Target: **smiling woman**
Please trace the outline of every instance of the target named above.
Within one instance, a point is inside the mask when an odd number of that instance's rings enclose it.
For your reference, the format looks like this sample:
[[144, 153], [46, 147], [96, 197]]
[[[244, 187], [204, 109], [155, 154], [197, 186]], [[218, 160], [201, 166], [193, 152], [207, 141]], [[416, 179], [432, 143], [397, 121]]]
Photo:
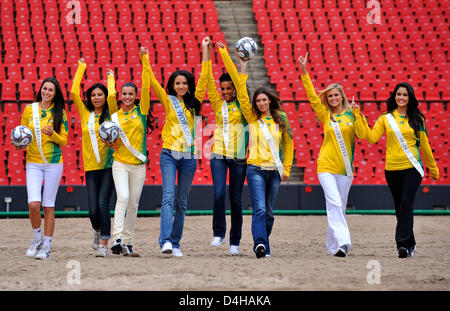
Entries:
[[140, 47], [139, 54], [143, 66], [141, 96], [140, 101], [137, 97], [138, 90], [136, 85], [132, 82], [125, 83], [122, 87], [121, 91], [122, 107], [117, 110], [116, 93], [112, 72], [108, 78], [108, 100], [109, 110], [118, 112], [111, 115], [111, 119], [119, 128], [120, 138], [113, 143], [115, 148], [114, 155], [114, 162], [112, 166], [112, 172], [117, 195], [117, 201], [115, 207], [113, 237], [113, 244], [111, 248], [113, 254], [135, 257], [140, 256], [135, 251], [133, 246], [138, 206], [145, 180], [146, 172], [145, 164], [148, 160], [147, 155], [146, 136], [148, 129], [152, 130], [152, 118], [150, 110], [150, 67], [148, 51], [145, 47]]
[[246, 70], [249, 60], [243, 60], [237, 56], [241, 66], [241, 73], [239, 74], [225, 46], [219, 46], [219, 52], [227, 70], [230, 74], [234, 84], [237, 88], [237, 97], [244, 117], [249, 125], [249, 131], [252, 143], [249, 148], [246, 174], [251, 196], [253, 210], [252, 215], [252, 222], [253, 250], [257, 258], [270, 257], [271, 253], [269, 238], [272, 231], [274, 220], [273, 210], [281, 180], [288, 180], [293, 160], [293, 141], [288, 118], [285, 112], [281, 110], [280, 99], [263, 87], [257, 89], [253, 95], [251, 104], [246, 82], [248, 77]]
[[[33, 104], [26, 106], [22, 114], [21, 125], [26, 126], [32, 130], [34, 139], [26, 148], [26, 178], [29, 216], [34, 235], [32, 242], [26, 253], [27, 257], [33, 257], [37, 259], [49, 259], [51, 255], [50, 247], [55, 227], [54, 207], [59, 185], [63, 170], [62, 148], [67, 144], [68, 130], [68, 125], [66, 113], [64, 109], [64, 100], [59, 83], [55, 78], [49, 77], [43, 81]], [[40, 209], [42, 204], [44, 212], [44, 238], [41, 234], [41, 218]]]
[[[247, 167], [246, 158], [249, 140], [247, 123], [241, 109], [240, 103], [236, 96], [236, 88], [229, 73], [222, 74], [219, 79], [222, 97], [218, 93], [212, 71], [211, 53], [212, 43], [208, 36], [203, 43], [203, 60], [208, 66], [208, 94], [215, 116], [216, 128], [214, 132], [214, 142], [210, 162], [214, 189], [212, 226], [213, 230], [213, 239], [210, 246], [217, 247], [224, 243], [226, 232], [226, 191], [227, 175], [229, 171], [229, 195], [231, 211], [231, 224], [229, 240], [230, 244], [229, 254], [238, 256], [243, 224], [242, 209], [242, 193]], [[216, 45], [222, 48], [226, 46], [219, 41]]]
[[308, 52], [305, 57], [300, 56], [298, 60], [302, 71], [301, 78], [312, 108], [323, 125], [324, 137], [317, 162], [317, 168], [318, 178], [325, 194], [328, 225], [326, 246], [331, 254], [340, 257], [346, 257], [351, 248], [351, 239], [346, 217], [347, 198], [353, 181], [353, 166], [355, 143], [355, 136], [365, 139], [365, 129], [358, 105], [354, 104], [350, 105], [341, 85], [337, 83], [331, 84], [317, 95], [307, 70]]
[[[150, 66], [150, 84], [157, 97], [164, 107], [166, 115], [165, 124], [161, 134], [163, 145], [160, 157], [160, 165], [162, 177], [162, 185], [163, 195], [161, 208], [159, 244], [163, 254], [172, 254], [177, 257], [182, 257], [183, 255], [180, 249], [180, 242], [182, 235], [185, 215], [188, 203], [190, 189], [196, 171], [197, 161], [194, 155], [196, 151], [196, 116], [199, 116], [202, 102], [206, 91], [207, 66], [203, 63], [201, 74], [196, 86], [193, 74], [184, 70], [179, 70], [172, 73], [168, 80], [166, 90], [159, 84]], [[175, 192], [175, 185], [178, 174], [178, 188]]]
[[424, 170], [420, 150], [432, 178], [436, 180], [439, 178], [439, 170], [436, 164], [428, 139], [425, 123], [425, 117], [419, 110], [413, 87], [408, 83], [402, 82], [397, 85], [387, 101], [387, 111], [379, 117], [372, 129], [370, 129], [365, 119], [366, 138], [370, 144], [376, 143], [386, 131], [386, 154], [385, 177], [393, 198], [397, 221], [395, 236], [397, 251], [400, 258], [412, 257], [416, 248], [416, 243], [413, 231], [413, 213], [415, 197], [424, 176]]
[[[110, 199], [114, 188], [112, 173], [113, 153], [113, 149], [102, 142], [98, 134], [99, 126], [106, 120], [111, 120], [110, 115], [117, 110], [109, 110], [106, 102], [108, 95], [108, 89], [103, 83], [94, 83], [86, 92], [86, 100], [83, 102], [80, 95], [80, 84], [87, 66], [83, 58], [78, 61], [78, 67], [74, 79], [71, 91], [71, 95], [74, 104], [80, 116], [81, 127], [82, 131], [82, 152], [89, 206], [89, 214], [91, 225], [94, 231], [94, 235], [92, 247], [97, 250], [96, 257], [103, 257], [107, 256], [107, 244], [111, 234]], [[111, 80], [108, 73], [108, 83]]]

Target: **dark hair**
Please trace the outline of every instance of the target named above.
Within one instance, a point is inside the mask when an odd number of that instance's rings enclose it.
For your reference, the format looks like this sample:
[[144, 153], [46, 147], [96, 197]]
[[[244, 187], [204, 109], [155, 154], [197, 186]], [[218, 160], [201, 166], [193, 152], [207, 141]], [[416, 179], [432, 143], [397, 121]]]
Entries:
[[256, 115], [259, 120], [262, 114], [260, 110], [258, 109], [256, 104], [257, 96], [261, 94], [265, 94], [269, 98], [270, 102], [269, 108], [272, 116], [274, 120], [279, 126], [282, 131], [287, 131], [287, 127], [283, 119], [280, 114], [281, 110], [282, 111], [280, 103], [280, 99], [275, 95], [271, 93], [268, 89], [264, 87], [260, 87], [254, 92], [252, 100], [252, 110]]
[[401, 87], [407, 88], [408, 96], [408, 100], [407, 113], [409, 125], [414, 129], [415, 135], [417, 138], [419, 129], [424, 127], [424, 123], [425, 117], [420, 111], [418, 107], [418, 102], [415, 95], [413, 87], [408, 83], [402, 82], [397, 84], [394, 90], [391, 94], [387, 101], [387, 113], [390, 113], [397, 109], [397, 104], [395, 99], [397, 91]]
[[180, 75], [184, 76], [187, 80], [188, 86], [188, 91], [183, 97], [185, 107], [194, 115], [200, 115], [201, 105], [200, 101], [195, 97], [195, 91], [196, 89], [194, 76], [189, 72], [184, 70], [180, 70], [174, 72], [169, 78], [166, 88], [167, 94], [170, 95], [176, 96], [177, 94], [173, 86], [175, 81], [175, 78]]
[[[151, 133], [152, 132], [154, 128], [152, 123], [154, 123], [154, 118], [151, 113], [150, 108], [147, 115], [147, 128], [146, 132], [149, 133]], [[122, 90], [125, 87], [132, 87], [136, 90], [135, 91], [137, 95], [138, 89], [135, 83], [131, 82], [127, 82], [122, 86]], [[140, 100], [136, 98], [133, 105], [138, 106], [140, 102]], [[149, 130], [150, 128], [150, 132]]]
[[62, 121], [63, 121], [63, 112], [65, 105], [63, 94], [59, 83], [57, 79], [53, 77], [47, 77], [42, 83], [39, 89], [39, 91], [35, 96], [35, 101], [39, 103], [42, 99], [41, 91], [44, 83], [49, 82], [55, 85], [55, 95], [52, 101], [54, 103], [53, 120], [53, 130], [58, 133], [60, 133]]
[[91, 100], [91, 95], [94, 89], [98, 88], [101, 89], [105, 96], [105, 103], [102, 108], [102, 112], [99, 119], [99, 124], [101, 124], [105, 121], [106, 115], [108, 108], [108, 106], [106, 102], [108, 95], [108, 90], [106, 86], [104, 84], [100, 83], [94, 83], [86, 92], [86, 97], [85, 104], [86, 108], [90, 111], [94, 111], [96, 109], [95, 108]]
[[[231, 81], [232, 83], [232, 79], [229, 73], [223, 73], [220, 77], [219, 79], [220, 83], [222, 82]], [[234, 83], [233, 86], [234, 88]]]

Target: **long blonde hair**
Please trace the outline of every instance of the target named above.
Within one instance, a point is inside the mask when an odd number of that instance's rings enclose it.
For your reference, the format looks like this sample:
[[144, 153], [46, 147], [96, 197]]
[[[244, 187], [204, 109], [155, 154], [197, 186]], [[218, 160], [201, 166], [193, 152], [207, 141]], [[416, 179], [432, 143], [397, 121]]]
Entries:
[[319, 99], [320, 97], [322, 103], [330, 113], [330, 118], [333, 122], [337, 122], [336, 121], [334, 117], [333, 112], [328, 102], [328, 97], [327, 99], [328, 93], [329, 91], [336, 88], [340, 93], [342, 97], [342, 107], [346, 110], [351, 110], [351, 108], [348, 100], [343, 90], [343, 88], [341, 84], [337, 83], [333, 83], [328, 86], [323, 90], [319, 92]]

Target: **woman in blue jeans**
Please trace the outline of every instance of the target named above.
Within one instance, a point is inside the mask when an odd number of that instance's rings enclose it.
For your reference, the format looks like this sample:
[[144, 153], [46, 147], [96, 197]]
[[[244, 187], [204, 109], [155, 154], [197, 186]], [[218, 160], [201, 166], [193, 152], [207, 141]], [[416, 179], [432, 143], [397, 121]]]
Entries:
[[[212, 72], [211, 53], [212, 43], [208, 37], [209, 44], [203, 51], [203, 61], [208, 63], [208, 79], [207, 86], [210, 103], [215, 114], [216, 128], [214, 132], [214, 144], [212, 148], [210, 163], [214, 189], [213, 222], [213, 239], [210, 246], [218, 247], [225, 241], [226, 227], [226, 205], [227, 174], [229, 170], [229, 196], [231, 211], [231, 224], [229, 240], [230, 244], [229, 254], [238, 256], [243, 224], [241, 195], [245, 179], [247, 150], [249, 141], [247, 123], [241, 111], [240, 104], [236, 97], [236, 89], [229, 73], [224, 73], [219, 78], [222, 97], [218, 93]], [[219, 48], [224, 44], [218, 43]]]
[[241, 74], [239, 75], [224, 45], [219, 50], [226, 68], [230, 74], [237, 89], [237, 97], [241, 105], [242, 112], [249, 125], [250, 139], [249, 155], [247, 161], [247, 170], [246, 174], [251, 196], [253, 213], [252, 218], [252, 232], [254, 244], [253, 249], [257, 258], [271, 256], [269, 237], [272, 231], [274, 220], [273, 211], [280, 182], [288, 179], [293, 160], [293, 141], [289, 123], [286, 113], [281, 110], [280, 100], [265, 88], [259, 88], [254, 92], [251, 104], [246, 84], [247, 77], [246, 70], [248, 60], [239, 59], [241, 67]]
[[[164, 107], [166, 114], [165, 124], [162, 133], [163, 146], [160, 157], [160, 165], [162, 177], [163, 196], [161, 209], [159, 245], [163, 254], [172, 254], [176, 257], [183, 257], [180, 247], [180, 242], [182, 235], [190, 188], [196, 171], [197, 160], [194, 156], [196, 151], [195, 147], [196, 125], [200, 112], [201, 105], [206, 91], [206, 78], [207, 68], [206, 64], [202, 64], [202, 72], [196, 87], [194, 75], [187, 71], [176, 71], [170, 76], [165, 91], [161, 86], [151, 69], [150, 72], [150, 84], [157, 97]], [[177, 172], [178, 174], [178, 188], [176, 186]]]

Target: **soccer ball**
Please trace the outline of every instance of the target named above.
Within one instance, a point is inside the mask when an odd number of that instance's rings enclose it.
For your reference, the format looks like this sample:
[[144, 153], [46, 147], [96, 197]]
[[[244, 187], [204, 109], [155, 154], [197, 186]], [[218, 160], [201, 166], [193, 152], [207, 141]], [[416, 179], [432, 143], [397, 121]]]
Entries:
[[248, 37], [243, 37], [237, 41], [235, 47], [236, 51], [241, 59], [244, 60], [248, 60], [254, 57], [256, 53], [258, 48], [257, 44], [252, 38]]
[[104, 141], [108, 143], [114, 143], [117, 139], [119, 136], [119, 127], [112, 121], [104, 121], [100, 126], [98, 131], [100, 138]]
[[33, 134], [30, 128], [27, 127], [22, 125], [20, 125], [16, 127], [11, 131], [11, 141], [15, 146], [20, 147], [25, 147], [29, 145], [32, 142], [33, 138]]

